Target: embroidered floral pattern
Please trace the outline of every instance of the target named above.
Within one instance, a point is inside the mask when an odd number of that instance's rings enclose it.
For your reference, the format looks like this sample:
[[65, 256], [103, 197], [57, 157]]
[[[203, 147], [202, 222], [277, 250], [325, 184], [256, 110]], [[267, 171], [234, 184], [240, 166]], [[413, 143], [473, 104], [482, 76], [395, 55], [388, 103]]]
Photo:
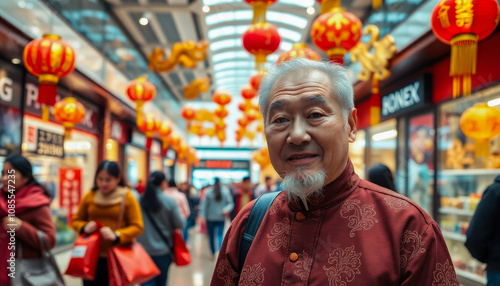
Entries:
[[328, 261], [332, 266], [328, 268], [324, 265], [323, 268], [326, 272], [327, 277], [328, 275], [329, 286], [346, 286], [348, 282], [350, 282], [354, 280], [356, 274], [361, 274], [359, 267], [361, 266], [361, 262], [360, 257], [363, 253], [358, 253], [354, 250], [354, 246], [351, 246], [344, 249], [340, 248], [335, 249], [330, 255]]
[[299, 260], [295, 263], [295, 267], [298, 268], [293, 272], [298, 276], [299, 276], [302, 282], [307, 282], [308, 278], [311, 268], [313, 260], [305, 251], [301, 251], [303, 252], [299, 255]]
[[402, 271], [404, 271], [409, 262], [419, 254], [423, 253], [426, 251], [424, 247], [424, 242], [422, 236], [417, 233], [416, 231], [412, 231], [406, 230], [404, 233], [401, 243], [400, 260], [400, 266]]
[[230, 265], [228, 259], [224, 259], [219, 262], [216, 270], [217, 276], [219, 279], [223, 281], [225, 286], [230, 286], [237, 285], [237, 281], [233, 281], [237, 278], [238, 275]]
[[[355, 236], [355, 231], [363, 230], [369, 230], [378, 220], [373, 217], [377, 214], [374, 209], [374, 205], [370, 205], [366, 204], [362, 206], [358, 206], [361, 202], [358, 200], [347, 200], [342, 207], [341, 212], [341, 216], [344, 218], [348, 218], [349, 222], [348, 226], [352, 229], [350, 232], [350, 236], [353, 237]], [[354, 213], [350, 215], [350, 213]]]
[[436, 265], [436, 269], [433, 273], [434, 281], [433, 280], [432, 286], [459, 286], [459, 285], [454, 268], [449, 262], [449, 260], [447, 260], [444, 264], [438, 263]]
[[248, 265], [243, 268], [241, 273], [240, 280], [238, 284], [238, 285], [243, 286], [257, 286], [261, 285], [264, 281], [264, 274], [265, 268], [261, 268], [261, 263], [252, 266]]
[[290, 221], [288, 218], [284, 218], [282, 222], [275, 223], [274, 227], [272, 228], [271, 233], [266, 235], [268, 239], [268, 246], [271, 252], [275, 251], [281, 248], [286, 246], [290, 232]]
[[281, 207], [285, 202], [286, 196], [282, 195], [278, 195], [278, 197], [273, 203], [269, 209], [270, 215], [274, 215], [274, 214], [278, 213]]
[[386, 202], [396, 213], [400, 211], [409, 207], [410, 205], [410, 203], [402, 199], [401, 199], [391, 196], [388, 195], [384, 197], [384, 198]]

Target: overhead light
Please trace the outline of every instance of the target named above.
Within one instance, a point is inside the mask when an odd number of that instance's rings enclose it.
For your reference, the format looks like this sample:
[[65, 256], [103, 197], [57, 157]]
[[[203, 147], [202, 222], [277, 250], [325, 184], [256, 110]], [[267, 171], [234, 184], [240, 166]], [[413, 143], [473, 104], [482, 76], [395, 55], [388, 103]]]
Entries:
[[398, 133], [397, 134], [397, 130], [391, 130], [387, 131], [375, 134], [372, 137], [373, 141], [381, 141], [396, 138]]
[[142, 17], [139, 19], [139, 23], [144, 26], [147, 25], [148, 25], [149, 21], [147, 18], [143, 17]]
[[203, 5], [202, 10], [204, 13], [209, 13], [210, 11], [210, 7], [208, 6], [204, 6]]
[[495, 105], [500, 105], [500, 98], [498, 98], [487, 102], [487, 105], [490, 107], [497, 106]]
[[16, 64], [16, 65], [21, 63], [21, 60], [18, 58], [14, 58], [10, 61], [14, 64]]
[[313, 15], [315, 12], [315, 8], [313, 7], [308, 7], [307, 10], [306, 10], [309, 15]]

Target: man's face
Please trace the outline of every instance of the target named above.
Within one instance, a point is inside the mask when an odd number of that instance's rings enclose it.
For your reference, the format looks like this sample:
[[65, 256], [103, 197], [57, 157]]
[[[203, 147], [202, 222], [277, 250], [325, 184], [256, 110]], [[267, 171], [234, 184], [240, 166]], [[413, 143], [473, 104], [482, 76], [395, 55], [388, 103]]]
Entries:
[[302, 170], [313, 172], [324, 170], [326, 174], [325, 185], [331, 182], [341, 174], [347, 161], [349, 142], [354, 142], [356, 135], [357, 110], [353, 109], [349, 113], [347, 125], [344, 121], [341, 107], [335, 96], [331, 95], [328, 77], [320, 71], [304, 72], [299, 71], [281, 78], [274, 84], [269, 96], [265, 130], [272, 165], [281, 177]]

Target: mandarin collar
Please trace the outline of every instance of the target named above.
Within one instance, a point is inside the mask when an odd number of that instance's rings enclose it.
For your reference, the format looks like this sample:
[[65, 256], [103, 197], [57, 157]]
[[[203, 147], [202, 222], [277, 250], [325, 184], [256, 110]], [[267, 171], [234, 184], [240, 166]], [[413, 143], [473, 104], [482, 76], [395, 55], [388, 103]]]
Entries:
[[[316, 197], [308, 198], [307, 202], [309, 211], [317, 210], [330, 207], [340, 203], [343, 201], [354, 192], [358, 185], [360, 180], [359, 176], [354, 172], [354, 168], [349, 158], [348, 160], [345, 169], [337, 179], [323, 187], [322, 196]], [[286, 195], [288, 206], [294, 211], [306, 211], [304, 204], [299, 199], [289, 200]]]

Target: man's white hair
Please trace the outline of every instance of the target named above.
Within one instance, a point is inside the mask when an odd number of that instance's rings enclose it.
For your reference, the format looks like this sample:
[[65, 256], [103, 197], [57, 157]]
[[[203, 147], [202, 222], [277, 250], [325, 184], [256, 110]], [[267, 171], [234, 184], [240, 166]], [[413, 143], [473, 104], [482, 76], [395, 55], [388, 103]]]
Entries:
[[280, 79], [289, 76], [294, 73], [306, 73], [316, 70], [322, 72], [326, 75], [331, 86], [331, 95], [336, 97], [341, 106], [344, 119], [346, 123], [350, 112], [354, 106], [354, 96], [353, 87], [348, 74], [347, 69], [340, 65], [331, 63], [326, 61], [314, 61], [301, 58], [297, 58], [289, 61], [272, 66], [268, 71], [268, 74], [263, 79], [260, 85], [259, 94], [259, 108], [264, 117], [264, 123], [266, 125], [268, 104], [268, 99], [271, 91], [275, 83]]

